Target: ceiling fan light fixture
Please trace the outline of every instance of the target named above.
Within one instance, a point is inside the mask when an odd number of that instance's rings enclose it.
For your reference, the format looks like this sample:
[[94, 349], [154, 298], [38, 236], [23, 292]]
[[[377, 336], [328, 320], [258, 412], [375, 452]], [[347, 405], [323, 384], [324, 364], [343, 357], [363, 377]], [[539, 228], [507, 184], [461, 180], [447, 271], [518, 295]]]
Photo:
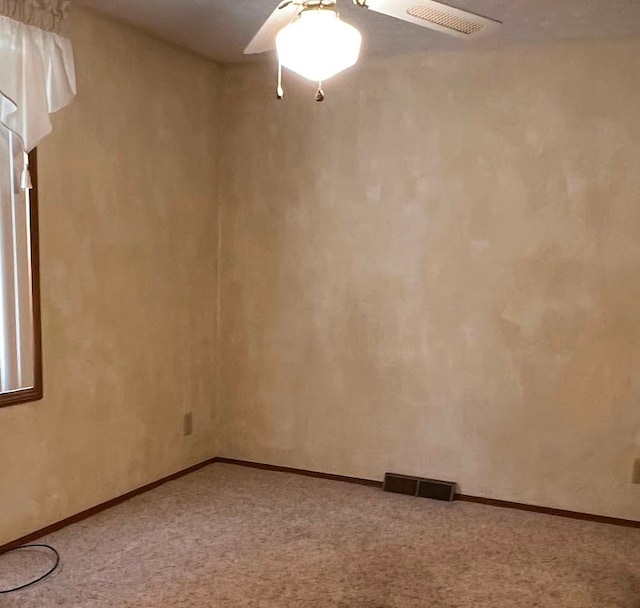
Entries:
[[319, 7], [303, 10], [295, 20], [278, 32], [276, 39], [276, 46], [279, 60], [282, 65], [308, 79], [314, 81], [323, 81], [354, 65], [359, 57], [362, 39], [360, 32], [355, 28], [341, 20], [335, 10]]

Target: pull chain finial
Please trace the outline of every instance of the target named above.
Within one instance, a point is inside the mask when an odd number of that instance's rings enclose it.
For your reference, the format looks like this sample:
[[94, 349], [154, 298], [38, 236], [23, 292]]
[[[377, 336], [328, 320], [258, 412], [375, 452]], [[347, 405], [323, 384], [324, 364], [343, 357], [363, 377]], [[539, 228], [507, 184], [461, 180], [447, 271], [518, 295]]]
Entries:
[[279, 100], [283, 99], [284, 93], [282, 85], [282, 65], [280, 61], [281, 60], [278, 60], [278, 64], [277, 85], [276, 98]]

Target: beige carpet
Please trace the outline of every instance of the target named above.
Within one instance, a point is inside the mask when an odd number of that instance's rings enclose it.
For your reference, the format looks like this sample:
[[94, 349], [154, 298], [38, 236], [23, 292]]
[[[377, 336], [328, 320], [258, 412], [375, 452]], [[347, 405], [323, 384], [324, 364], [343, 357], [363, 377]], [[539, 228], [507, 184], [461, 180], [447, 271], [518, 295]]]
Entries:
[[[104, 607], [109, 608], [318, 607], [399, 608], [427, 607], [448, 608], [640, 608], [640, 530], [597, 524], [466, 503], [449, 504], [389, 494], [373, 488], [220, 464], [215, 464], [45, 538], [62, 552], [63, 567], [50, 579], [29, 590], [0, 598], [2, 608]], [[47, 563], [45, 555], [35, 553], [0, 557], [0, 587], [16, 583]]]

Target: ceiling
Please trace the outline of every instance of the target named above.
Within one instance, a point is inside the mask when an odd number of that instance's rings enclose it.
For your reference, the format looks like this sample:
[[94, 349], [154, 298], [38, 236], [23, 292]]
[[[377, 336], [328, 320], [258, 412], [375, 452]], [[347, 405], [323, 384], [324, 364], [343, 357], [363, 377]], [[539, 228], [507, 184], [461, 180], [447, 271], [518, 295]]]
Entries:
[[[338, 8], [343, 18], [360, 29], [364, 40], [364, 53], [368, 55], [389, 55], [436, 49], [450, 49], [473, 46], [495, 47], [518, 43], [537, 42], [559, 39], [640, 35], [640, 0], [455, 0], [450, 3], [463, 9], [501, 21], [503, 26], [496, 35], [473, 42], [464, 41], [353, 6], [351, 0], [338, 0]], [[278, 0], [77, 0], [81, 4], [93, 8], [130, 23], [190, 50], [219, 62], [240, 62], [246, 60], [243, 51], [261, 25], [278, 4]]]

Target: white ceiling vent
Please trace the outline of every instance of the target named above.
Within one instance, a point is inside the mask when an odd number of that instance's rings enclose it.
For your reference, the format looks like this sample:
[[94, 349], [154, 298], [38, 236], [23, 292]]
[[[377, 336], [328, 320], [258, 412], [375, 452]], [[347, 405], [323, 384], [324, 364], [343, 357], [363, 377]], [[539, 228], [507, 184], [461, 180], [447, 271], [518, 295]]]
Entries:
[[480, 32], [484, 27], [483, 23], [469, 18], [470, 16], [461, 17], [446, 10], [448, 7], [442, 4], [442, 9], [426, 5], [411, 6], [407, 11], [409, 15], [452, 30], [462, 34], [469, 35]]
[[460, 38], [471, 39], [485, 35], [497, 29], [501, 24], [500, 22], [477, 15], [434, 0], [366, 0], [364, 6], [374, 11]]

